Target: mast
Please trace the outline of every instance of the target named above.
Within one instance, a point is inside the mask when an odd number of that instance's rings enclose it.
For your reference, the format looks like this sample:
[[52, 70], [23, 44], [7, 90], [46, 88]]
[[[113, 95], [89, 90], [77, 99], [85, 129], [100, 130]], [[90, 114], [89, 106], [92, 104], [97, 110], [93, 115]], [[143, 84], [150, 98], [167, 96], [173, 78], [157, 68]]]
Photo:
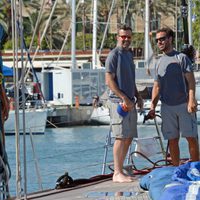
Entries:
[[[68, 37], [70, 33], [72, 27], [72, 23], [70, 23], [70, 25], [66, 33], [65, 38], [62, 45], [61, 49], [58, 56], [57, 61], [61, 60], [60, 59], [60, 57], [65, 47], [65, 45], [67, 42]], [[76, 7], [76, 14], [77, 12], [77, 11], [80, 5], [80, 1], [79, 1]], [[66, 3], [69, 4], [68, 0], [66, 0]]]
[[181, 15], [182, 13], [183, 23], [183, 27], [184, 37], [184, 41], [185, 45], [188, 45], [189, 43], [188, 27], [188, 4], [187, 6], [186, 0], [182, 0], [182, 10], [180, 11], [182, 11]]
[[22, 182], [21, 171], [20, 152], [20, 148], [19, 125], [19, 91], [18, 78], [19, 80], [18, 73], [18, 43], [17, 24], [17, 19], [18, 13], [17, 4], [16, 0], [12, 0], [11, 3], [12, 23], [12, 41], [13, 59], [14, 79], [14, 89], [15, 109], [15, 135], [16, 155], [16, 196], [18, 199], [21, 198], [21, 180]]
[[148, 68], [149, 62], [149, 41], [150, 43], [149, 38], [149, 0], [145, 0], [145, 67]]
[[189, 38], [189, 44], [192, 45], [193, 45], [192, 36], [192, 4], [191, 0], [188, 0], [188, 24]]
[[177, 0], [176, 0], [175, 5], [175, 46], [177, 50], [178, 48], [178, 25], [177, 27], [178, 23], [177, 21], [178, 19], [177, 10], [178, 4]]
[[97, 46], [97, 0], [93, 0], [93, 39], [92, 54], [92, 67], [93, 69], [97, 68], [97, 52], [96, 54]]
[[25, 81], [24, 77], [25, 75], [24, 60], [24, 56], [23, 34], [23, 26], [22, 9], [22, 0], [19, 0], [19, 15], [18, 26], [18, 30], [20, 38], [20, 42], [21, 56], [21, 66], [22, 72], [21, 77], [22, 75], [21, 81], [21, 85], [19, 80], [19, 85], [21, 86], [22, 96], [22, 109], [23, 113], [22, 117], [23, 133], [23, 158], [24, 180], [24, 199], [26, 200], [27, 198], [27, 168], [26, 151], [26, 132], [25, 115]]
[[71, 25], [72, 23], [71, 39], [71, 57], [72, 65], [72, 69], [75, 69], [76, 67], [76, 1], [74, 0], [70, 1], [72, 2], [72, 20]]
[[[195, 61], [195, 50], [193, 46], [191, 45], [192, 41], [192, 35], [191, 30], [192, 32], [191, 21], [191, 4], [190, 3], [189, 13], [189, 20], [188, 17], [188, 6], [186, 2], [186, 0], [182, 0], [182, 12], [183, 26], [184, 40], [184, 44], [182, 52], [186, 54], [188, 56], [192, 63], [196, 62]], [[190, 1], [188, 2], [191, 3]], [[189, 29], [188, 27], [189, 25]]]

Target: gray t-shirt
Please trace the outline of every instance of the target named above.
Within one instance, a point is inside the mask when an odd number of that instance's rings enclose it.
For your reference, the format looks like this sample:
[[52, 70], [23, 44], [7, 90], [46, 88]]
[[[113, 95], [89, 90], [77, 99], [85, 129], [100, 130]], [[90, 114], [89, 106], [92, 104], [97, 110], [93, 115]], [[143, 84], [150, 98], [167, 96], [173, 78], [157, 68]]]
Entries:
[[192, 64], [186, 55], [173, 50], [170, 54], [165, 54], [157, 61], [155, 73], [155, 80], [159, 81], [160, 85], [160, 101], [168, 105], [179, 105], [187, 102], [188, 94], [188, 85], [186, 80], [184, 76], [185, 73], [191, 72], [193, 71]]
[[[136, 89], [135, 80], [135, 66], [133, 60], [133, 54], [131, 51], [125, 50], [119, 47], [116, 47], [110, 52], [106, 60], [105, 67], [106, 65], [106, 72], [113, 73], [115, 74], [115, 80], [117, 85], [122, 92], [130, 99], [134, 101], [135, 93]], [[114, 98], [114, 99], [118, 97], [111, 91], [110, 91], [109, 95], [110, 99]]]

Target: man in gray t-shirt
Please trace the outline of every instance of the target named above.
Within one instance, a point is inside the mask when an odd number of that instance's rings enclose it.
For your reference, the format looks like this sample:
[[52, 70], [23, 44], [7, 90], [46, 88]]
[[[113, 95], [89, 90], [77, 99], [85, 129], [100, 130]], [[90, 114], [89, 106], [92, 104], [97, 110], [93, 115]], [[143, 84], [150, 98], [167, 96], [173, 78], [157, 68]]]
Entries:
[[[130, 27], [124, 25], [119, 28], [117, 39], [117, 47], [110, 52], [106, 60], [106, 83], [110, 90], [109, 94], [110, 108], [111, 123], [113, 136], [115, 137], [115, 141], [113, 149], [114, 163], [114, 167], [113, 182], [129, 182], [133, 181], [133, 178], [124, 174], [123, 171], [123, 164], [129, 147], [132, 141], [133, 137], [137, 137], [137, 113], [135, 105], [136, 102], [141, 109], [143, 105], [142, 99], [137, 90], [135, 82], [135, 66], [133, 62], [133, 57], [132, 53], [129, 49], [131, 42], [132, 31]], [[123, 104], [124, 109], [127, 111], [127, 116], [122, 116], [116, 111], [119, 103]]]
[[192, 64], [189, 59], [185, 54], [175, 51], [172, 44], [173, 40], [173, 31], [168, 28], [163, 28], [158, 30], [156, 34], [156, 40], [158, 47], [163, 53], [161, 57], [157, 62], [156, 67], [154, 84], [152, 92], [152, 98], [151, 109], [149, 113], [153, 118], [155, 115], [155, 108], [160, 97], [161, 103], [162, 131], [164, 138], [169, 140], [169, 147], [172, 163], [176, 166], [180, 164], [180, 157], [179, 142], [180, 134], [187, 139], [191, 161], [199, 161], [199, 152], [198, 141], [197, 136], [198, 136], [196, 115], [197, 107], [197, 102], [195, 96], [195, 80], [192, 67]]

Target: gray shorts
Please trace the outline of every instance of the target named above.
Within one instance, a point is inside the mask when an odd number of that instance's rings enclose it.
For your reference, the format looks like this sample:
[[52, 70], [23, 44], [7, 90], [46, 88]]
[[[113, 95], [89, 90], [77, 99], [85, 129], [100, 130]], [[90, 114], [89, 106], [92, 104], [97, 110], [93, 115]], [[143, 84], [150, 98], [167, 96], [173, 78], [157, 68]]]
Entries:
[[163, 135], [164, 139], [172, 139], [179, 138], [181, 134], [182, 137], [197, 137], [198, 135], [198, 129], [197, 124], [196, 113], [188, 113], [187, 108], [187, 103], [182, 104], [174, 106], [170, 106], [162, 103], [161, 108], [162, 125], [161, 128]]
[[133, 109], [133, 110], [127, 113], [129, 114], [125, 117], [120, 116], [117, 111], [117, 109], [118, 103], [114, 103], [110, 102], [110, 112], [112, 131], [112, 136], [116, 138], [134, 138], [138, 136], [137, 131], [137, 113], [136, 109]]

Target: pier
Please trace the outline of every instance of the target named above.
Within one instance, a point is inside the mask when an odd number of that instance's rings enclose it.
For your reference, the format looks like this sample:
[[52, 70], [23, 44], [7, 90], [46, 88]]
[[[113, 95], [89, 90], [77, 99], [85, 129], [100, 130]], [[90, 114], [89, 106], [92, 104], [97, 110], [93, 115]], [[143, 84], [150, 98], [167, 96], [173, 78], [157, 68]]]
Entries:
[[68, 106], [55, 106], [57, 107], [52, 107], [52, 108], [48, 113], [47, 123], [47, 127], [62, 127], [80, 125], [86, 125], [91, 124], [90, 117], [92, 113], [93, 107], [91, 106], [83, 106], [75, 107], [77, 106], [72, 107]]

